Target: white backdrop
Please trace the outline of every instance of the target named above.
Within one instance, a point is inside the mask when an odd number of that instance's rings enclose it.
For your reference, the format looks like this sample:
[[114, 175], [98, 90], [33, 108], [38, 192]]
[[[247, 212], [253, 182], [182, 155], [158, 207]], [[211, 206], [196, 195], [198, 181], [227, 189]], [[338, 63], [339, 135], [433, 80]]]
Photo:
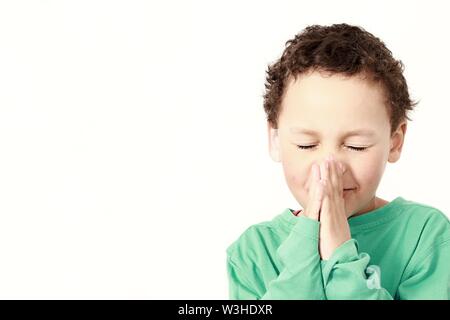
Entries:
[[421, 100], [409, 123], [402, 158], [396, 164], [388, 164], [377, 195], [388, 200], [400, 196], [437, 207], [449, 216], [448, 189], [450, 156], [448, 150], [448, 76], [450, 72], [448, 34], [450, 26], [446, 1], [165, 1], [0, 1], [0, 299], [228, 299], [225, 248], [252, 224], [271, 219], [285, 208], [300, 209], [285, 183], [281, 166], [269, 158], [265, 117], [262, 102], [266, 67], [281, 55], [286, 41], [310, 24], [346, 23], [359, 25], [383, 40], [396, 58], [403, 60], [412, 98]]

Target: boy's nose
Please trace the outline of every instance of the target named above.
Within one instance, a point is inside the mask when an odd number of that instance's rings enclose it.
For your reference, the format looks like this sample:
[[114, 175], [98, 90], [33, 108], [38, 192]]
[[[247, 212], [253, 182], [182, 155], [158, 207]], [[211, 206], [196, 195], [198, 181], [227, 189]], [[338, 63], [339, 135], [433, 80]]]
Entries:
[[337, 166], [337, 168], [341, 169], [342, 166], [342, 170], [344, 174], [345, 173], [347, 169], [345, 164], [344, 163], [344, 162], [337, 158], [332, 154], [327, 155], [323, 161], [324, 161], [328, 159], [329, 160], [333, 159]]

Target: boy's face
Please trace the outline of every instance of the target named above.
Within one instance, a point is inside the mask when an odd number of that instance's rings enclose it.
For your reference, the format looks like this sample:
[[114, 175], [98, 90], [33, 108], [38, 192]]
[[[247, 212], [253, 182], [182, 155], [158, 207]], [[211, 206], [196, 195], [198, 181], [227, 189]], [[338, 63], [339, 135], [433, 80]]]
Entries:
[[[286, 89], [278, 122], [278, 131], [268, 125], [270, 154], [275, 161], [281, 162], [289, 189], [303, 208], [307, 207], [312, 163], [321, 163], [330, 154], [344, 165], [343, 184], [344, 188], [357, 188], [353, 191], [346, 192], [344, 199], [348, 217], [375, 209], [375, 194], [385, 168], [386, 162], [394, 162], [399, 159], [406, 129], [406, 122], [402, 122], [391, 138], [389, 117], [384, 102], [384, 97], [382, 88], [356, 76], [346, 78], [337, 74], [325, 76], [317, 72], [313, 72], [299, 76], [296, 81], [291, 80]], [[351, 131], [360, 129], [367, 131], [357, 134], [345, 135]], [[361, 152], [349, 147], [368, 147]], [[300, 149], [298, 146], [311, 146], [310, 149]], [[317, 133], [301, 132], [303, 128]]]

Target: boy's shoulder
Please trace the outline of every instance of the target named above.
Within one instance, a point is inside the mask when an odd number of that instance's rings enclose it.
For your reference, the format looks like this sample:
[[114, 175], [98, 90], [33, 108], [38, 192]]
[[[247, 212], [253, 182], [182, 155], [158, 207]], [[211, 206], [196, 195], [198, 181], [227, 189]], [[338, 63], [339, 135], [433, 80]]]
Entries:
[[[260, 252], [255, 246], [259, 246], [267, 249], [267, 246], [270, 246], [280, 241], [282, 236], [281, 234], [288, 231], [281, 220], [283, 219], [283, 215], [285, 215], [291, 210], [287, 208], [270, 220], [263, 221], [253, 224], [248, 227], [227, 247], [226, 252], [229, 257], [236, 255], [242, 256], [243, 253], [250, 254], [250, 258], [255, 258], [256, 258], [256, 253]], [[252, 252], [254, 252], [255, 256], [252, 257]]]
[[445, 228], [450, 228], [450, 221], [447, 215], [437, 208], [427, 204], [420, 202], [409, 200], [402, 198], [401, 206], [403, 213], [408, 213], [401, 215], [412, 223], [424, 226], [431, 225], [435, 226], [439, 225]]
[[420, 202], [402, 199], [401, 208], [400, 231], [403, 238], [412, 240], [415, 248], [416, 261], [425, 257], [436, 250], [440, 250], [444, 246], [450, 249], [450, 222], [448, 216], [435, 207]]
[[403, 199], [401, 204], [402, 212], [400, 221], [401, 225], [400, 233], [401, 237], [413, 247], [414, 254], [413, 254], [404, 274], [409, 274], [426, 260], [440, 255], [442, 251], [450, 252], [450, 221], [447, 215], [435, 207], [419, 202]]

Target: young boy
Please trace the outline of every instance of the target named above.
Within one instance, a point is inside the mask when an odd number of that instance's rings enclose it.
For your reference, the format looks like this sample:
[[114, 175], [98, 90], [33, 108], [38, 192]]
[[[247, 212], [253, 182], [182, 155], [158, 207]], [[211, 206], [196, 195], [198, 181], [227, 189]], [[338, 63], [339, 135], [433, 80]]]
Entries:
[[450, 224], [448, 218], [436, 208], [399, 197], [390, 202], [375, 196], [387, 162], [395, 163], [400, 157], [409, 118], [407, 114], [417, 103], [410, 100], [401, 62], [394, 59], [382, 41], [360, 27], [343, 24], [336, 24], [331, 26], [311, 25], [293, 39], [286, 42], [286, 48], [281, 58], [268, 68], [264, 106], [268, 121], [269, 150], [273, 161], [281, 162], [288, 187], [303, 209], [297, 211], [287, 208], [271, 220], [250, 226], [242, 235], [227, 248], [227, 264], [230, 299], [449, 299], [450, 271]]

